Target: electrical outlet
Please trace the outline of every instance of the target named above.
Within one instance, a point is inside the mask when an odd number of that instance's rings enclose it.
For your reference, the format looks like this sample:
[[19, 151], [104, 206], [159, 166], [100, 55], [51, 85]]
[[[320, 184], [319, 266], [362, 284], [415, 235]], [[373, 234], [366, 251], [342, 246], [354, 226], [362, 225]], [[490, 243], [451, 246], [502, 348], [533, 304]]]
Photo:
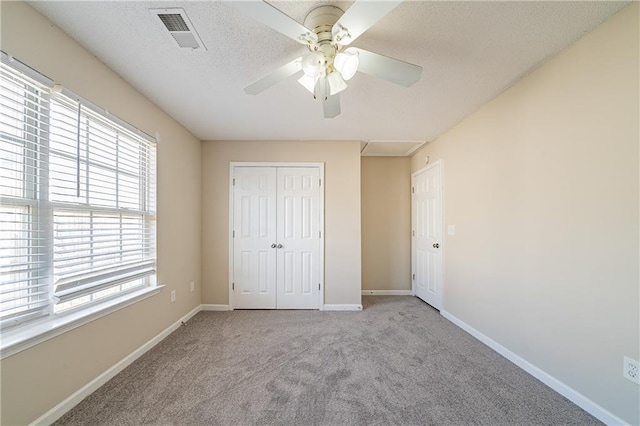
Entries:
[[172, 290], [170, 294], [170, 300], [171, 302], [175, 302], [176, 300], [176, 291], [174, 290]]
[[629, 380], [637, 384], [640, 384], [640, 364], [639, 362], [628, 357], [624, 356], [623, 361], [623, 376]]
[[190, 284], [190, 292], [193, 292], [195, 288], [195, 285], [194, 281], [191, 281]]

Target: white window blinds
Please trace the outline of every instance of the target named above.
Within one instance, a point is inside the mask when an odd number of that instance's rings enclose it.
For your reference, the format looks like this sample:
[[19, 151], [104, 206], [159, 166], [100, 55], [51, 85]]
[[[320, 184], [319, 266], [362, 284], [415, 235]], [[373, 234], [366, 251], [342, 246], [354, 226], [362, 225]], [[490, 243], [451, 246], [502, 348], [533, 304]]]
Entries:
[[61, 312], [150, 284], [149, 277], [155, 273], [155, 157], [155, 142], [110, 116], [64, 93], [55, 92], [14, 69], [3, 60], [0, 99], [0, 293], [0, 323], [3, 327], [22, 322], [35, 316]]
[[3, 324], [46, 314], [49, 306], [50, 276], [50, 230], [41, 218], [43, 214], [42, 179], [45, 175], [47, 167], [42, 161], [43, 151], [42, 139], [46, 139], [46, 130], [48, 126], [48, 88], [26, 77], [2, 63], [0, 71], [0, 320]]

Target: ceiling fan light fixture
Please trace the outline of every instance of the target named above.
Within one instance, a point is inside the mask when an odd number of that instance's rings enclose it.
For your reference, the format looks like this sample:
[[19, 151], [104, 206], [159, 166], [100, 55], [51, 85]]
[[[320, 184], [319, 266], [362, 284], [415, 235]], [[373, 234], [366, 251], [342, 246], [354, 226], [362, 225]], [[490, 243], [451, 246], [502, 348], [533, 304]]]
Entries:
[[339, 71], [342, 76], [343, 80], [350, 80], [355, 74], [358, 69], [359, 64], [359, 60], [357, 54], [341, 52], [336, 55], [334, 61], [334, 67]]
[[306, 75], [313, 78], [316, 78], [320, 76], [324, 67], [325, 59], [323, 55], [317, 52], [311, 52], [303, 57], [301, 63], [302, 69], [305, 74]]
[[315, 77], [312, 77], [306, 74], [303, 74], [302, 77], [297, 80], [301, 85], [311, 93], [315, 95], [315, 89], [319, 76]]
[[348, 86], [339, 72], [334, 71], [327, 75], [327, 81], [329, 88], [329, 92], [331, 96], [332, 96], [346, 89]]
[[314, 99], [323, 99], [324, 118], [332, 118], [340, 114], [340, 98], [339, 93], [347, 88], [346, 80], [353, 78], [356, 72], [362, 72], [408, 88], [420, 79], [422, 67], [354, 47], [347, 47], [361, 35], [404, 0], [378, 1], [356, 0], [346, 13], [338, 7], [331, 5], [317, 7], [310, 11], [302, 24], [288, 16], [266, 0], [253, 0], [232, 2], [240, 11], [306, 47], [308, 51], [294, 60], [278, 68], [244, 89], [247, 94], [257, 94], [279, 82], [295, 75], [300, 76], [302, 70], [305, 77], [297, 79], [299, 83], [313, 94]]

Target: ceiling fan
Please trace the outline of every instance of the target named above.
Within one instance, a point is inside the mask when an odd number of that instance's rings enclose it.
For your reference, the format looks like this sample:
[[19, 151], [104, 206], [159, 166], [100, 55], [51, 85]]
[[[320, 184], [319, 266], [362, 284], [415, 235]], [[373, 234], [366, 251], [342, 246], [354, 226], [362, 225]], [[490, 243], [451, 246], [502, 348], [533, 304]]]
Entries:
[[301, 71], [303, 75], [297, 80], [317, 99], [322, 99], [325, 118], [333, 118], [340, 114], [340, 104], [339, 93], [347, 88], [347, 81], [359, 72], [383, 79], [408, 88], [420, 79], [422, 67], [361, 49], [348, 46], [373, 25], [403, 1], [370, 1], [356, 0], [345, 13], [337, 7], [329, 5], [321, 6], [309, 12], [302, 25], [264, 1], [237, 1], [230, 3], [236, 8], [246, 15], [264, 24], [307, 47], [309, 52], [278, 68], [244, 89], [247, 94], [257, 94]]

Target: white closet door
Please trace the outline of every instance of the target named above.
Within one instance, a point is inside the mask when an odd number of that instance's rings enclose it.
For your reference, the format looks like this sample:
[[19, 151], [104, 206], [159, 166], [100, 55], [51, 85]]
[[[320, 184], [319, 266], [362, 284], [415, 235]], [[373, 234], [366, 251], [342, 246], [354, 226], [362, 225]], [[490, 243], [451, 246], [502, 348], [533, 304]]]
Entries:
[[310, 167], [285, 167], [277, 169], [277, 239], [278, 243], [277, 258], [277, 309], [317, 309], [319, 305], [320, 265], [320, 196], [319, 169]]
[[276, 308], [276, 191], [276, 169], [272, 167], [236, 167], [234, 175], [235, 180], [233, 202], [234, 260], [233, 259], [234, 307], [240, 309], [272, 309]]

